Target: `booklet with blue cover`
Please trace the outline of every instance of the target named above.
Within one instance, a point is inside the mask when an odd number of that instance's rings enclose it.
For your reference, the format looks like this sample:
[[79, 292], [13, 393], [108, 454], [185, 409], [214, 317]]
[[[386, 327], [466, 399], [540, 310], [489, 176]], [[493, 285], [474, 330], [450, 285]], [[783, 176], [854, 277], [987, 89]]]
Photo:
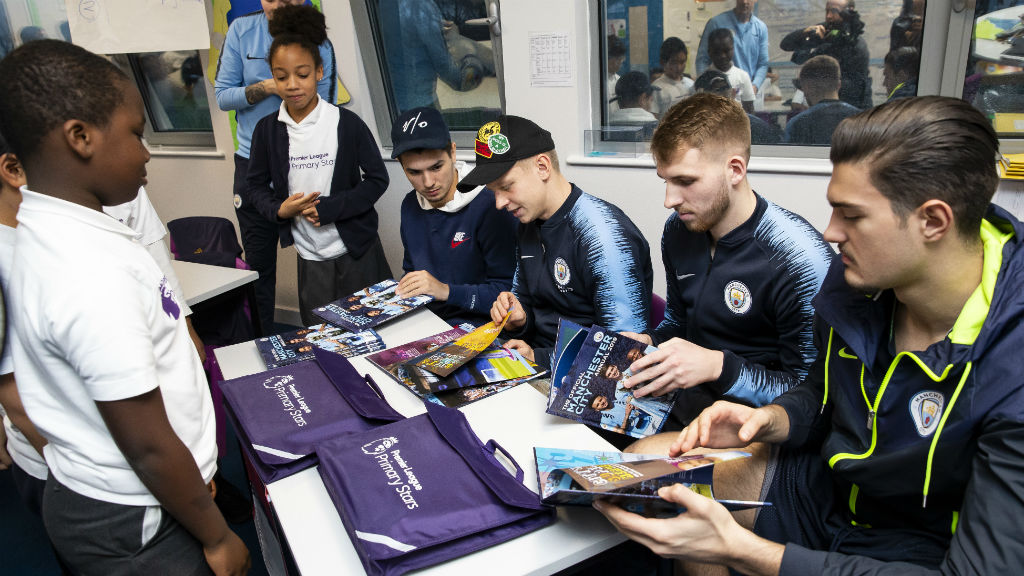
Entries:
[[356, 356], [383, 349], [385, 345], [379, 334], [371, 329], [354, 333], [329, 324], [323, 323], [298, 330], [256, 339], [255, 344], [268, 370], [314, 358], [313, 347], [337, 353], [347, 357]]
[[561, 349], [556, 347], [547, 412], [593, 426], [639, 438], [647, 437], [660, 431], [672, 409], [676, 393], [658, 397], [635, 398], [631, 391], [622, 387], [622, 381], [630, 376], [629, 366], [639, 358], [657, 349], [597, 325], [587, 329], [562, 320], [556, 340]]
[[432, 296], [422, 295], [402, 299], [397, 293], [398, 282], [389, 279], [363, 289], [353, 294], [320, 307], [314, 308], [312, 312], [328, 322], [345, 328], [351, 331], [367, 330], [425, 305], [433, 300]]
[[[713, 466], [718, 462], [749, 457], [748, 452], [734, 451], [700, 454], [668, 458], [662, 456], [614, 452], [534, 447], [542, 503], [552, 505], [590, 506], [596, 498], [607, 498], [630, 511], [647, 516], [673, 516], [686, 511], [678, 505], [660, 498], [657, 493], [661, 487], [679, 483], [700, 494], [713, 499]], [[715, 499], [729, 510], [740, 510], [770, 504], [765, 502]]]

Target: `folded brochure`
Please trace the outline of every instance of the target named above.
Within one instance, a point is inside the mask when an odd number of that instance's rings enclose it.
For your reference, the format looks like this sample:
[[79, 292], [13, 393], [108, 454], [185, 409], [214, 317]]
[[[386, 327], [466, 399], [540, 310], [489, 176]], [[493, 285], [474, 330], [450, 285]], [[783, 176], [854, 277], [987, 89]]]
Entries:
[[637, 359], [657, 349], [597, 325], [588, 329], [561, 319], [556, 341], [562, 347], [555, 350], [547, 412], [593, 426], [639, 438], [647, 437], [660, 431], [673, 407], [676, 392], [660, 397], [634, 397], [631, 391], [622, 386], [622, 381], [630, 376], [629, 366]]
[[[584, 506], [591, 505], [596, 498], [607, 498], [630, 511], [650, 516], [673, 515], [681, 513], [684, 509], [659, 497], [657, 493], [660, 488], [679, 483], [700, 494], [713, 499], [713, 467], [715, 463], [749, 457], [748, 452], [734, 451], [687, 455], [675, 458], [643, 454], [536, 447], [535, 454], [542, 502], [546, 504]], [[738, 510], [769, 505], [765, 502], [715, 499], [729, 510]]]
[[430, 296], [424, 295], [405, 298], [399, 297], [397, 293], [398, 282], [390, 279], [373, 285], [321, 307], [314, 308], [313, 313], [330, 323], [355, 331], [368, 329], [425, 305], [434, 299]]

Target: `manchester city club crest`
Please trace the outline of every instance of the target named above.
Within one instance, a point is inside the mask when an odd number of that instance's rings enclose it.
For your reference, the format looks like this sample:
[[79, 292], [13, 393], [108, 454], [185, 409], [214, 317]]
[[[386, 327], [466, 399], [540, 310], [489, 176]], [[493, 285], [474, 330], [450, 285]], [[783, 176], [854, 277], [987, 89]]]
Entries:
[[734, 280], [728, 283], [725, 288], [724, 295], [726, 305], [734, 314], [744, 314], [750, 309], [752, 301], [751, 293], [747, 286], [742, 282]]
[[937, 391], [923, 391], [913, 396], [909, 404], [909, 409], [918, 433], [922, 437], [930, 436], [937, 429], [944, 406], [944, 395]]
[[559, 257], [555, 261], [553, 269], [554, 278], [560, 286], [564, 286], [568, 284], [570, 280], [571, 274], [570, 270], [566, 262], [563, 258]]

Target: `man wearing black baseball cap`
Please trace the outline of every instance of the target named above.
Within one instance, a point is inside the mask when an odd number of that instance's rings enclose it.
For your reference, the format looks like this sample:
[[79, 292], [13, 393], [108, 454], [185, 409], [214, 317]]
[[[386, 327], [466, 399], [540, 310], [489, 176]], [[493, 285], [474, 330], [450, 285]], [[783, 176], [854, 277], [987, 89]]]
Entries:
[[528, 119], [514, 116], [502, 116], [480, 128], [475, 145], [477, 167], [460, 181], [459, 189], [485, 184], [494, 192], [497, 208], [507, 210], [520, 221], [517, 237], [518, 262], [511, 292], [501, 292], [491, 308], [491, 320], [500, 321], [507, 313], [511, 314], [504, 330], [513, 338], [508, 345], [543, 366], [548, 366], [560, 317], [588, 327], [595, 323], [611, 330], [639, 332], [648, 325], [653, 277], [648, 244], [641, 233], [623, 212], [613, 205], [585, 193], [562, 176], [551, 134]]
[[451, 140], [448, 128], [440, 112], [436, 108], [422, 107], [403, 112], [392, 126], [393, 157], [398, 159], [413, 189], [406, 195], [401, 208], [401, 235], [404, 247], [403, 269], [406, 273], [399, 283], [398, 291], [402, 298], [427, 293], [436, 299], [428, 306], [442, 318], [454, 324], [466, 321], [479, 324], [487, 321], [491, 304], [501, 292], [510, 289], [515, 265], [515, 221], [511, 216], [496, 209], [493, 192], [481, 187], [460, 191], [456, 189], [460, 174], [468, 173], [466, 163], [455, 160], [455, 145]]

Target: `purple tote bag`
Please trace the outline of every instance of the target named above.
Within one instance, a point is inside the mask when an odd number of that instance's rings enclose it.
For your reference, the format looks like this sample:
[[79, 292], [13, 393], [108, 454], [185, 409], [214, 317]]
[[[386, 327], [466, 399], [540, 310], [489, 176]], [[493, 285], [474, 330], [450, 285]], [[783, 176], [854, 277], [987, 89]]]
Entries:
[[[554, 522], [554, 510], [541, 505], [539, 496], [522, 484], [523, 470], [496, 442], [481, 443], [460, 411], [427, 403], [427, 413], [319, 445], [316, 450], [320, 460], [319, 471], [368, 575], [397, 575], [452, 559], [511, 539]], [[495, 452], [500, 450], [516, 469], [515, 477], [496, 459]]]
[[377, 386], [369, 376], [361, 376], [347, 359], [335, 353], [314, 349], [316, 361], [307, 361], [227, 381], [221, 383], [228, 414], [238, 433], [241, 444], [257, 473], [264, 483], [269, 483], [316, 465], [315, 444], [348, 434], [368, 430], [403, 418], [384, 399]]

